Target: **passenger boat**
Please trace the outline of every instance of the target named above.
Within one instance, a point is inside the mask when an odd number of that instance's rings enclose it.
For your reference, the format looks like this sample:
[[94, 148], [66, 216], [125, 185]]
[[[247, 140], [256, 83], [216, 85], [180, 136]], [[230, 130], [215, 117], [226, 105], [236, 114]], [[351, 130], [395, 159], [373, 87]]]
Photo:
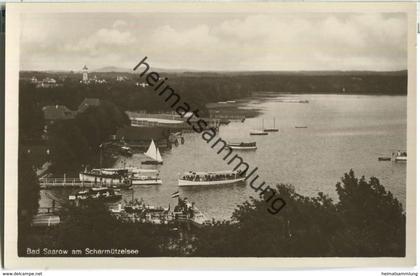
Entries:
[[209, 221], [206, 216], [196, 207], [194, 203], [189, 202], [186, 198], [182, 199], [178, 196], [178, 203], [174, 208], [174, 218], [178, 220], [182, 220], [191, 221], [196, 224], [201, 225], [205, 224], [210, 223], [210, 219]]
[[138, 222], [156, 224], [185, 223], [192, 222], [198, 225], [198, 226], [210, 223], [210, 222], [202, 212], [192, 203], [188, 202], [186, 198], [182, 199], [178, 197], [178, 203], [172, 212], [169, 204], [168, 208], [146, 205], [143, 200], [133, 199], [127, 203], [122, 204], [118, 204], [117, 208], [110, 208], [111, 213], [119, 219], [129, 222]]
[[119, 189], [110, 188], [104, 187], [95, 187], [87, 190], [80, 191], [73, 195], [70, 195], [69, 198], [70, 201], [79, 200], [86, 200], [90, 199], [94, 200], [113, 201], [121, 200], [122, 196]]
[[266, 128], [265, 127], [264, 132], [278, 132], [279, 130], [279, 129], [275, 127], [275, 118], [273, 118], [273, 127], [271, 128]]
[[132, 185], [160, 185], [162, 184], [162, 180], [159, 175], [159, 171], [157, 170], [156, 170], [134, 169], [130, 178]]
[[238, 143], [228, 143], [227, 147], [232, 149], [233, 150], [252, 150], [257, 149], [256, 142], [242, 142]]
[[143, 169], [132, 167], [129, 167], [125, 168], [109, 168], [103, 169], [101, 170], [108, 171], [119, 171], [126, 170], [127, 172], [127, 178], [132, 185], [158, 185], [162, 184], [162, 181], [159, 175], [159, 170], [151, 169]]
[[81, 182], [91, 182], [109, 185], [129, 184], [128, 173], [128, 169], [94, 169], [90, 170], [86, 170], [79, 173], [79, 178]]
[[147, 152], [144, 153], [144, 154], [151, 159], [143, 161], [142, 160], [141, 164], [156, 165], [158, 165], [163, 164], [163, 160], [160, 153], [159, 148], [157, 148], [153, 140], [152, 140]]
[[232, 184], [246, 181], [242, 171], [236, 170], [238, 171], [227, 171], [205, 172], [194, 172], [192, 171], [184, 173], [178, 180], [178, 186], [206, 186], [211, 185]]
[[395, 162], [407, 162], [407, 154], [408, 153], [399, 151], [395, 153], [393, 151], [392, 155], [393, 159]]

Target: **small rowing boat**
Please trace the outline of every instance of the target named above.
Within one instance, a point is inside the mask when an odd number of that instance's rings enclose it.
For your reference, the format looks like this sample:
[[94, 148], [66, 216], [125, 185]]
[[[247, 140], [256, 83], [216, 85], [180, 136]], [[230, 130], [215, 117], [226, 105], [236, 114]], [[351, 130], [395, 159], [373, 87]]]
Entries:
[[273, 127], [271, 128], [266, 128], [265, 127], [264, 132], [278, 132], [279, 130], [279, 129], [275, 127], [275, 118], [273, 118]]
[[233, 150], [253, 150], [257, 149], [256, 142], [241, 142], [239, 143], [228, 143], [227, 147]]

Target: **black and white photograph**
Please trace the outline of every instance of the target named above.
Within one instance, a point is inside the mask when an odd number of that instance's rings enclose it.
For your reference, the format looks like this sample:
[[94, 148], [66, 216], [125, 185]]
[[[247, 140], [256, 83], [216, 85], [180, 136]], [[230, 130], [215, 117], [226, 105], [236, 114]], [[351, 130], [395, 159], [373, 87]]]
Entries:
[[[6, 185], [5, 195], [14, 206], [16, 243], [5, 245], [17, 254], [14, 263], [53, 258], [75, 261], [94, 256], [106, 263], [109, 257], [134, 260], [152, 257], [221, 258], [251, 257], [260, 260], [276, 258], [296, 259], [321, 258], [337, 260], [368, 259], [404, 265], [414, 264], [415, 216], [415, 57], [410, 59], [415, 45], [414, 2], [397, 5], [377, 4], [376, 8], [361, 4], [286, 5], [271, 3], [170, 4], [175, 9], [151, 3], [112, 9], [100, 4], [13, 5], [9, 28], [13, 28], [14, 50], [9, 47], [15, 72], [14, 92], [6, 90], [6, 124], [16, 136], [6, 139], [6, 155], [9, 140], [15, 143], [6, 159], [6, 174], [14, 175]], [[316, 266], [329, 266], [318, 259]], [[15, 117], [9, 117], [8, 111], [15, 111]], [[11, 200], [8, 189], [14, 189]]]

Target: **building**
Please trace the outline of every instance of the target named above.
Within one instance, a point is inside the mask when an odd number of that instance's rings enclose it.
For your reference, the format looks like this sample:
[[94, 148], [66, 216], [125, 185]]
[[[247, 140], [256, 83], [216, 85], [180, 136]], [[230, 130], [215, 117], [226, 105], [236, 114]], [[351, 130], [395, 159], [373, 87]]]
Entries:
[[76, 114], [76, 112], [69, 109], [66, 106], [62, 105], [54, 105], [56, 106], [50, 105], [52, 106], [44, 106], [42, 110], [44, 114], [44, 118], [46, 122], [52, 123], [56, 121], [74, 119]]
[[128, 78], [124, 76], [117, 76], [116, 80], [120, 82], [128, 80]]
[[89, 83], [88, 73], [88, 69], [86, 65], [85, 64], [82, 70], [82, 80], [81, 82], [86, 84]]
[[47, 77], [42, 80], [43, 81], [38, 81], [34, 76], [31, 80], [32, 83], [36, 84], [36, 87], [39, 88], [51, 88], [61, 86], [63, 85], [58, 83], [57, 82], [54, 78]]
[[160, 127], [139, 127], [127, 126], [122, 128], [118, 129], [116, 136], [117, 139], [125, 142], [134, 147], [138, 147], [146, 149], [150, 145], [152, 138], [156, 144], [160, 148], [165, 148], [170, 147], [170, 143], [169, 139], [170, 133], [169, 129]]
[[150, 86], [146, 83], [144, 82], [138, 83], [140, 82], [136, 82], [136, 86], [139, 86], [143, 88]]

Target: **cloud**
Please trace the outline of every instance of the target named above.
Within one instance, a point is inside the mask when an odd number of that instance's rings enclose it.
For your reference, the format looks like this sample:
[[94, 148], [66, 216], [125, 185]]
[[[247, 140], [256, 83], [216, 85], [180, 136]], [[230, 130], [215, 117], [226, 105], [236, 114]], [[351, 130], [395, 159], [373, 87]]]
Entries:
[[[22, 61], [27, 64], [40, 63], [52, 63], [48, 59], [62, 60], [62, 67], [90, 62], [92, 68], [105, 65], [126, 66], [131, 67], [139, 57], [148, 56], [156, 67], [180, 68], [206, 70], [399, 70], [407, 68], [407, 23], [405, 14], [399, 13], [303, 13], [229, 14], [220, 14], [196, 16], [184, 14], [182, 19], [176, 14], [129, 14], [121, 21], [121, 15], [109, 18], [94, 17], [90, 19], [73, 20], [74, 25], [67, 27], [60, 17], [53, 23], [40, 17], [28, 21], [22, 32]], [[67, 22], [72, 22], [70, 16]]]
[[118, 47], [130, 47], [132, 43], [136, 41], [134, 36], [128, 31], [121, 31], [114, 28], [102, 28], [97, 31], [88, 37], [82, 38], [78, 42], [74, 43], [69, 43], [65, 45], [65, 49], [69, 51], [84, 53], [87, 53], [91, 55], [100, 55], [103, 50], [107, 50], [118, 49]]
[[370, 70], [374, 69], [383, 70], [392, 70], [406, 68], [406, 36], [405, 19], [400, 17], [395, 18], [391, 17], [387, 18], [380, 14], [352, 14], [345, 17], [333, 15], [314, 18], [307, 18], [300, 16], [250, 15], [243, 19], [226, 20], [212, 26], [200, 25], [177, 30], [170, 26], [164, 26], [156, 29], [149, 42], [156, 47], [160, 45], [174, 55], [172, 56], [154, 51], [158, 60], [167, 60], [169, 64], [183, 62], [186, 67], [199, 67], [208, 62], [207, 68], [218, 70], [230, 69], [235, 70], [335, 70]]
[[125, 21], [121, 20], [118, 20], [114, 21], [114, 22], [112, 26], [114, 29], [117, 28], [122, 28], [127, 26], [127, 23]]

